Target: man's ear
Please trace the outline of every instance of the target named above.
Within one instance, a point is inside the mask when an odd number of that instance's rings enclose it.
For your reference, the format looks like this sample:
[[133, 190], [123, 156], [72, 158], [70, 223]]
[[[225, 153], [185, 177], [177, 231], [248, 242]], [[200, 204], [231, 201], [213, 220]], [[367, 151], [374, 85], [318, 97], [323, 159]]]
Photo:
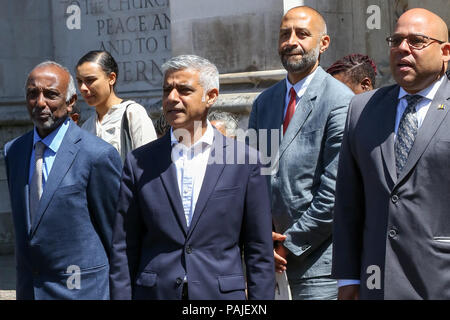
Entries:
[[67, 109], [68, 113], [71, 113], [73, 109], [73, 107], [77, 100], [77, 94], [74, 94], [70, 99], [68, 103], [67, 104]]
[[442, 43], [441, 51], [442, 49], [442, 54], [444, 63], [450, 61], [450, 43], [448, 42], [443, 44]]
[[206, 102], [208, 110], [214, 103], [215, 103], [217, 99], [219, 94], [219, 90], [217, 88], [213, 88], [208, 91], [206, 95]]
[[320, 54], [324, 53], [328, 48], [330, 44], [330, 39], [329, 35], [324, 35], [321, 37], [320, 44]]

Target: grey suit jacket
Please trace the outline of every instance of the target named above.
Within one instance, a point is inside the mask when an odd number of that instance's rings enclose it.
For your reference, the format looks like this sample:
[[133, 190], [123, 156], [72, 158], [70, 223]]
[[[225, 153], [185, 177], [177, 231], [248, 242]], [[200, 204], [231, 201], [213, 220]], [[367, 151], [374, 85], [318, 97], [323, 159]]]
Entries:
[[[270, 177], [273, 222], [276, 231], [287, 235], [284, 245], [289, 249], [287, 271], [289, 278], [306, 278], [331, 275], [331, 247], [332, 215], [334, 203], [334, 195], [338, 158], [348, 106], [353, 94], [349, 88], [326, 73], [322, 68], [318, 67], [317, 71], [300, 101], [280, 145], [278, 171]], [[249, 127], [257, 130], [266, 129], [280, 129], [283, 119], [286, 89], [285, 79], [265, 91], [255, 100], [249, 122]], [[260, 149], [263, 142], [269, 143], [271, 136], [269, 131], [268, 141], [257, 141]], [[276, 149], [269, 152], [275, 153]]]
[[342, 279], [361, 279], [360, 298], [368, 299], [450, 299], [450, 196], [450, 117], [448, 113], [450, 106], [450, 83], [446, 77], [435, 97], [419, 130], [402, 174], [397, 179], [395, 166], [394, 143], [394, 129], [399, 86], [391, 86], [357, 96], [351, 102], [340, 158], [337, 188], [334, 229], [333, 276]]

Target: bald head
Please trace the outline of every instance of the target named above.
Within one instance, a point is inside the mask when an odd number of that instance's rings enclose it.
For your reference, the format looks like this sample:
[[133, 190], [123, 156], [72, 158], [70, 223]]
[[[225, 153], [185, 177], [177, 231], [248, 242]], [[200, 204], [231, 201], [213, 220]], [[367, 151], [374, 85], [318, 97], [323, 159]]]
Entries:
[[281, 25], [285, 21], [290, 19], [299, 17], [304, 18], [308, 17], [312, 20], [314, 25], [319, 33], [323, 35], [327, 33], [327, 28], [325, 20], [321, 14], [316, 10], [310, 7], [306, 6], [298, 6], [293, 8], [292, 8], [286, 12], [282, 19]]
[[76, 93], [75, 83], [73, 78], [68, 69], [57, 62], [48, 60], [38, 64], [31, 70], [27, 77], [26, 83], [26, 87], [33, 73], [42, 72], [42, 69], [47, 69], [47, 67], [54, 70], [58, 73], [60, 73], [60, 75], [67, 83], [66, 92], [65, 90], [66, 97], [66, 101], [69, 101]]
[[40, 136], [45, 137], [62, 124], [66, 119], [76, 100], [76, 91], [70, 96], [70, 83], [73, 79], [67, 69], [56, 63], [50, 61], [37, 65], [28, 76], [26, 86], [26, 94], [27, 108], [31, 118]]
[[[393, 36], [402, 38], [413, 37], [413, 40], [403, 41], [399, 44], [390, 48], [390, 65], [393, 76], [397, 83], [405, 89], [409, 94], [414, 94], [428, 87], [444, 75], [446, 69], [450, 58], [450, 45], [448, 42], [448, 31], [446, 23], [437, 15], [425, 9], [419, 8], [415, 8], [407, 11], [400, 16], [397, 22]], [[421, 41], [418, 46], [411, 45], [409, 42], [415, 40]], [[428, 38], [417, 38], [417, 36], [425, 36]]]
[[282, 64], [288, 72], [288, 79], [293, 85], [310, 74], [318, 67], [321, 54], [325, 52], [329, 47], [330, 39], [326, 32], [326, 24], [321, 14], [314, 9], [306, 6], [295, 7], [286, 12], [282, 19], [280, 26], [279, 41], [279, 45], [278, 49]]
[[403, 13], [400, 17], [397, 23], [397, 26], [407, 24], [413, 27], [418, 27], [423, 28], [425, 25], [428, 33], [424, 33], [431, 37], [436, 38], [444, 42], [448, 42], [448, 29], [447, 25], [443, 19], [434, 13], [428, 10], [421, 8], [413, 8]]

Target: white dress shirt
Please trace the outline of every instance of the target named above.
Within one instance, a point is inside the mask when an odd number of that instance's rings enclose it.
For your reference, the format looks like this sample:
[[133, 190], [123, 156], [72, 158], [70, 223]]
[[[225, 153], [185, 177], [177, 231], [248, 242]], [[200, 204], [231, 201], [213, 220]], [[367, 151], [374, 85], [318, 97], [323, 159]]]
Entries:
[[296, 103], [295, 108], [296, 108], [300, 99], [304, 94], [309, 84], [313, 78], [317, 71], [317, 67], [312, 74], [310, 74], [295, 84], [293, 86], [290, 82], [287, 76], [286, 77], [285, 82], [286, 80], [286, 87], [287, 89], [285, 99], [285, 103], [283, 115], [283, 119], [284, 119], [290, 99], [290, 89], [293, 87], [296, 93]]
[[211, 123], [207, 120], [207, 128], [205, 132], [197, 142], [189, 147], [179, 142], [173, 133], [173, 129], [171, 127], [171, 141], [172, 147], [171, 156], [176, 168], [177, 180], [182, 201], [186, 220], [187, 227], [189, 228], [202, 185], [214, 138], [214, 132]]
[[[443, 81], [444, 76], [437, 81], [433, 83], [433, 84], [417, 93], [415, 94], [423, 97], [416, 106], [416, 112], [418, 123], [419, 130], [424, 120], [428, 110], [439, 88]], [[396, 135], [400, 122], [402, 116], [407, 106], [407, 102], [405, 98], [408, 94], [401, 86], [400, 88], [398, 97], [399, 101], [397, 106], [397, 110], [395, 124], [395, 135]], [[343, 280], [338, 280], [338, 287], [350, 285], [360, 284], [360, 280], [341, 279]]]
[[[415, 94], [423, 97], [416, 106], [416, 112], [418, 123], [418, 128], [420, 128], [426, 115], [430, 105], [443, 81], [444, 77], [442, 77], [437, 81], [430, 86], [426, 88]], [[395, 133], [396, 135], [400, 122], [401, 118], [407, 106], [406, 96], [410, 94], [400, 87], [398, 98], [399, 102], [397, 106], [397, 110], [395, 126]]]
[[[122, 117], [126, 109], [132, 145], [133, 150], [140, 146], [152, 141], [157, 138], [153, 124], [144, 107], [131, 100], [125, 100], [119, 104], [112, 106], [108, 112], [104, 116], [101, 122], [98, 119], [97, 113], [90, 117], [83, 123], [82, 128], [111, 144], [121, 153], [121, 131]], [[125, 108], [129, 105], [128, 109]]]

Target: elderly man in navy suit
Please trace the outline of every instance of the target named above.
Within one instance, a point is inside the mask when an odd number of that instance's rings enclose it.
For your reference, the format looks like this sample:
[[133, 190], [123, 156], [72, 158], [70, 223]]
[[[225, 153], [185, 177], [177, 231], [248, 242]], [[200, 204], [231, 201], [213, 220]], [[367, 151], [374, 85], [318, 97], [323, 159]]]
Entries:
[[[163, 105], [164, 114], [172, 129], [163, 137], [131, 152], [125, 161], [113, 240], [111, 267], [111, 294], [113, 299], [245, 299], [247, 286], [249, 299], [273, 299], [275, 285], [271, 233], [271, 219], [267, 185], [259, 164], [257, 151], [233, 139], [227, 138], [214, 129], [207, 119], [208, 110], [217, 99], [219, 84], [217, 68], [207, 60], [197, 56], [188, 55], [173, 58], [164, 64]], [[243, 248], [246, 273], [246, 284], [241, 261], [241, 248]]]
[[17, 299], [109, 299], [109, 252], [111, 243], [113, 219], [120, 183], [121, 161], [120, 156], [114, 148], [100, 139], [80, 129], [68, 116], [77, 98], [73, 79], [67, 69], [55, 62], [47, 61], [36, 66], [29, 75], [26, 84], [26, 95], [27, 107], [34, 124], [35, 129], [5, 145], [5, 156], [16, 240], [17, 284]]

